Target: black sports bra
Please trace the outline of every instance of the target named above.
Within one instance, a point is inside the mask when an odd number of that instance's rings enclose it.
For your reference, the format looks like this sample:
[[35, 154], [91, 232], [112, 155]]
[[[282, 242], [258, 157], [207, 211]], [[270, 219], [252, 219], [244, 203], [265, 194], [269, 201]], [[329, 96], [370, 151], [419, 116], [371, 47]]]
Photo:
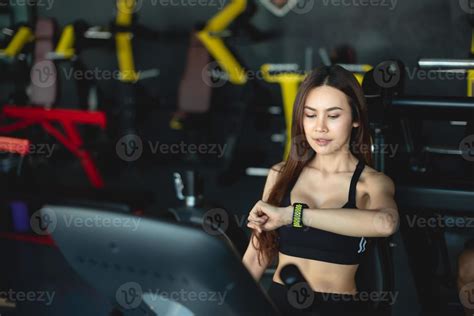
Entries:
[[[358, 264], [362, 256], [367, 252], [369, 239], [364, 237], [355, 237], [342, 235], [310, 227], [306, 227], [301, 229], [293, 228], [289, 225], [278, 228], [279, 240], [279, 251], [284, 254], [292, 256], [340, 264]], [[356, 185], [365, 165], [360, 159], [355, 171], [352, 177], [350, 185], [348, 201], [342, 208], [356, 208]], [[289, 187], [282, 201], [281, 206], [287, 206], [292, 204], [290, 198], [290, 193], [296, 182], [295, 180]]]

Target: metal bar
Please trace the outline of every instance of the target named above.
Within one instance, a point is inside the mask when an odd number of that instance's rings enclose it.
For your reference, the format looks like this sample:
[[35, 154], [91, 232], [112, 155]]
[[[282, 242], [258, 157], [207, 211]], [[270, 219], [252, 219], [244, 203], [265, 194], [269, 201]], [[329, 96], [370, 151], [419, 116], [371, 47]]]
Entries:
[[474, 69], [474, 59], [441, 59], [421, 58], [418, 62], [419, 67], [422, 69], [434, 69], [438, 70], [455, 69]]
[[462, 151], [458, 149], [457, 149], [442, 147], [425, 146], [424, 148], [423, 146], [423, 151], [426, 152], [439, 154], [454, 155], [461, 155], [462, 153]]
[[474, 109], [474, 98], [466, 97], [442, 97], [420, 96], [407, 96], [405, 97], [399, 97], [392, 99], [391, 104], [392, 106], [406, 108], [406, 107], [415, 108], [415, 107], [422, 108], [433, 108], [465, 109]]
[[265, 177], [268, 175], [270, 169], [266, 168], [250, 167], [246, 169], [246, 175], [250, 176], [254, 176]]

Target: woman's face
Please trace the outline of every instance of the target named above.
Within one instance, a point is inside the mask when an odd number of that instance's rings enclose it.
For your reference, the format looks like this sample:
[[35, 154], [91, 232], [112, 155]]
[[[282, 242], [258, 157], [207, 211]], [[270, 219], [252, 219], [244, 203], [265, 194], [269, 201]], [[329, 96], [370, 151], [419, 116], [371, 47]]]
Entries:
[[344, 146], [348, 146], [349, 144], [352, 128], [359, 126], [359, 122], [352, 122], [352, 112], [346, 96], [343, 92], [335, 88], [328, 86], [321, 86], [311, 90], [304, 105], [303, 122], [304, 130], [307, 141], [317, 154], [328, 155], [340, 150]]

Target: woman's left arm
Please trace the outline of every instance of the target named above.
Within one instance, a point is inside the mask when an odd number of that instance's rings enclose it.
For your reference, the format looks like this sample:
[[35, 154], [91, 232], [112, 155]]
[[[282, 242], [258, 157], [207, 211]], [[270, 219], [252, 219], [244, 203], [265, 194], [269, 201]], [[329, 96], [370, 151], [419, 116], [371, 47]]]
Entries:
[[[367, 209], [349, 209], [351, 208], [339, 209], [335, 208], [331, 209], [304, 209], [302, 221], [303, 225], [343, 235], [357, 237], [385, 237], [394, 234], [398, 228], [399, 218], [397, 206], [394, 200], [394, 194], [395, 190], [393, 182], [390, 178], [381, 173], [379, 173], [367, 179], [369, 200]], [[262, 202], [262, 207], [259, 208], [260, 214], [265, 213], [269, 218], [266, 222], [260, 225], [262, 230], [272, 230], [284, 225], [290, 225], [292, 221], [293, 210], [293, 206], [278, 208]]]

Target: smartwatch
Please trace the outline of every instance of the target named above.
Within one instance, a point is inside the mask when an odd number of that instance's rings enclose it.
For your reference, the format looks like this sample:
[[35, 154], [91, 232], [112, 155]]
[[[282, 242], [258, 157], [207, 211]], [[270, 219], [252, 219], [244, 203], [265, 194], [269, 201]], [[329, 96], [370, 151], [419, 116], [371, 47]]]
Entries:
[[302, 222], [303, 214], [303, 210], [309, 206], [303, 203], [295, 203], [294, 202], [293, 207], [292, 228], [303, 228], [304, 226]]

